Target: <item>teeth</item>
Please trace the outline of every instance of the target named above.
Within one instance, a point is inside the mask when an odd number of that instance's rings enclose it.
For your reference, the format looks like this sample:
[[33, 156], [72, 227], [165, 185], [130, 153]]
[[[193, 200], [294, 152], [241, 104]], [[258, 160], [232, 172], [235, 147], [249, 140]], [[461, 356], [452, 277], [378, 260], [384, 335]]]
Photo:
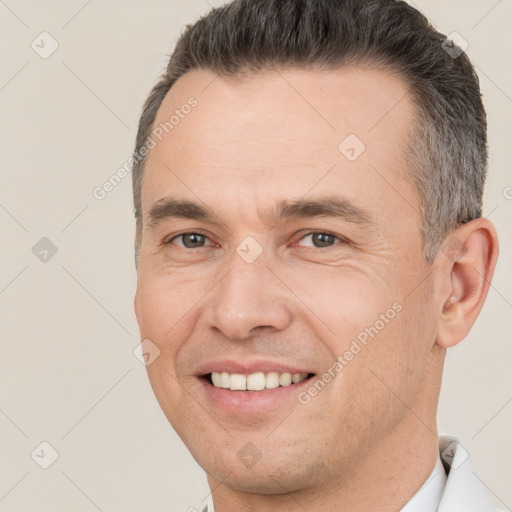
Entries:
[[257, 391], [265, 389], [266, 383], [266, 378], [264, 373], [258, 372], [247, 376], [247, 390], [255, 390]]
[[271, 372], [266, 375], [265, 383], [265, 387], [268, 389], [273, 389], [279, 387], [280, 383], [280, 378], [278, 373], [276, 372]]
[[215, 387], [224, 387], [220, 385], [222, 380], [221, 374], [217, 372], [213, 372], [211, 375], [212, 379], [212, 381]]
[[220, 375], [220, 382], [219, 386], [222, 388], [229, 389], [230, 387], [230, 377], [229, 373], [225, 372], [222, 372]]
[[279, 384], [282, 386], [287, 386], [291, 384], [292, 384], [292, 374], [288, 373], [283, 373], [279, 378]]
[[230, 377], [230, 383], [229, 388], [232, 390], [241, 390], [245, 391], [246, 390], [247, 380], [245, 376], [246, 375], [236, 374], [231, 374]]
[[229, 389], [233, 391], [260, 391], [266, 389], [273, 389], [281, 386], [283, 387], [298, 383], [307, 378], [307, 373], [298, 374], [271, 372], [267, 373], [259, 372], [248, 375], [238, 374], [230, 374], [227, 372], [212, 372], [211, 376], [213, 384], [217, 388]]

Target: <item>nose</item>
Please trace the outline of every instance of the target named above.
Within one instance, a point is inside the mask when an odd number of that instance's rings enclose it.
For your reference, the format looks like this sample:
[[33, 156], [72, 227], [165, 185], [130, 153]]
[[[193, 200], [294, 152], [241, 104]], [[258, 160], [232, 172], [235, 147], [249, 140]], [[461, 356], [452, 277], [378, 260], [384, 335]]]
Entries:
[[211, 299], [208, 304], [206, 315], [208, 326], [221, 332], [230, 339], [241, 340], [248, 338], [254, 331], [264, 329], [271, 331], [279, 331], [285, 329], [292, 321], [292, 312], [290, 308], [291, 300], [289, 291], [267, 266], [266, 259], [263, 253], [255, 262], [247, 263], [236, 252], [233, 256], [229, 270], [211, 292]]

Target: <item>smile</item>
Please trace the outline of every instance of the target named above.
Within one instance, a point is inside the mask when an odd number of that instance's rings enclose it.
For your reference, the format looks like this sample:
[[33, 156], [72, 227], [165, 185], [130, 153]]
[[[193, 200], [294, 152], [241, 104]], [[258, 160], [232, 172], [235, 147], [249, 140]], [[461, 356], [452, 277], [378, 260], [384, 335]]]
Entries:
[[224, 371], [222, 372], [213, 372], [207, 375], [207, 379], [214, 387], [219, 388], [228, 389], [232, 391], [261, 391], [267, 389], [274, 389], [280, 387], [285, 387], [300, 383], [304, 380], [313, 375], [305, 373], [286, 373], [270, 372], [266, 373], [262, 372], [258, 372], [247, 375], [236, 373], [229, 373]]

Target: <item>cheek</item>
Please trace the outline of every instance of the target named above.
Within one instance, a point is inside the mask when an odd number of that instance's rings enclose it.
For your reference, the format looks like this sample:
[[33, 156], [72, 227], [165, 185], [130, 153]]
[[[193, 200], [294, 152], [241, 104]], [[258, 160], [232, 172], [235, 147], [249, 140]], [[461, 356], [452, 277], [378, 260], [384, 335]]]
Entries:
[[[324, 339], [329, 341], [330, 349], [338, 355], [342, 353], [349, 348], [351, 341], [359, 336], [363, 342], [366, 330], [370, 330], [377, 323], [378, 332], [382, 330], [399, 314], [393, 306], [399, 293], [390, 289], [389, 284], [373, 279], [360, 269], [348, 267], [322, 267], [318, 266], [317, 269], [309, 268], [307, 274], [303, 272], [288, 273], [287, 284], [301, 301], [304, 313], [320, 329], [318, 333]], [[385, 315], [385, 324], [381, 319], [381, 315]]]
[[169, 276], [149, 276], [139, 279], [136, 302], [137, 306], [137, 316], [142, 336], [149, 338], [158, 345], [161, 350], [168, 350], [169, 340], [180, 339], [190, 324], [190, 318], [194, 316], [194, 312], [208, 288], [203, 280], [196, 280], [180, 281]]
[[371, 318], [365, 328], [356, 327], [351, 330], [358, 333], [338, 343], [344, 348], [338, 351], [343, 359], [343, 368], [340, 373], [340, 379], [335, 379], [336, 392], [329, 396], [329, 410], [339, 411], [338, 421], [349, 437], [356, 431], [363, 445], [358, 448], [363, 452], [392, 431], [408, 413], [408, 409], [404, 404], [412, 404], [418, 392], [423, 372], [423, 365], [412, 345], [417, 341], [409, 338], [404, 320], [405, 311], [402, 310], [386, 323], [379, 318], [379, 313], [376, 318]]
[[[337, 392], [330, 396], [332, 410], [353, 409], [357, 414], [345, 416], [355, 429], [372, 427], [373, 419], [391, 428], [406, 411], [397, 396], [407, 403], [412, 402], [417, 393], [423, 376], [431, 345], [429, 340], [428, 321], [424, 319], [423, 303], [420, 299], [424, 292], [418, 291], [418, 296], [405, 298], [406, 292], [393, 287], [399, 282], [388, 275], [388, 285], [368, 279], [360, 273], [353, 272], [340, 279], [323, 280], [320, 288], [310, 288], [305, 302], [310, 306], [322, 321], [315, 320], [320, 327], [324, 325], [330, 329], [324, 339], [340, 364], [329, 368], [341, 376], [333, 381]], [[357, 417], [367, 419], [359, 425]]]
[[[412, 405], [416, 400], [426, 373], [425, 373], [432, 347], [427, 322], [422, 319], [423, 309], [418, 305], [405, 300], [400, 306], [400, 311], [380, 330], [372, 330], [365, 347], [361, 352], [362, 356], [358, 367], [348, 368], [359, 374], [353, 377], [358, 383], [355, 399], [367, 404], [368, 408], [380, 409], [383, 422], [387, 416], [390, 423], [407, 413], [408, 409], [404, 404]], [[383, 325], [375, 323], [374, 328]]]
[[188, 415], [183, 412], [190, 410], [185, 407], [182, 387], [178, 385], [173, 374], [172, 367], [161, 357], [160, 357], [146, 368], [150, 384], [154, 394], [161, 408], [168, 420], [175, 430], [178, 430], [183, 421], [183, 417]]
[[137, 313], [142, 340], [150, 340], [158, 349], [158, 355], [151, 364], [147, 365], [146, 369], [151, 386], [160, 406], [173, 427], [177, 428], [180, 422], [179, 417], [179, 411], [183, 410], [183, 389], [177, 381], [176, 368], [176, 361], [181, 348], [190, 335], [190, 331], [194, 325], [191, 321], [192, 309], [197, 300], [184, 290], [173, 285], [171, 280], [160, 276], [154, 277], [145, 276], [139, 280], [137, 294]]

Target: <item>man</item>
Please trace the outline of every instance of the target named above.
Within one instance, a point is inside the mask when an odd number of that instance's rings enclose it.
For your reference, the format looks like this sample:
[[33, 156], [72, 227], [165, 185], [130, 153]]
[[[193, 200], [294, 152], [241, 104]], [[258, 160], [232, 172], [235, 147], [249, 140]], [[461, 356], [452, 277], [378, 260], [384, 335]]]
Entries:
[[477, 78], [467, 56], [434, 29], [420, 13], [403, 2], [386, 0], [238, 0], [212, 11], [187, 29], [179, 41], [166, 71], [144, 105], [137, 138], [133, 171], [138, 279], [135, 308], [143, 342], [152, 356], [147, 368], [153, 390], [169, 421], [207, 475], [212, 495], [207, 512], [254, 511], [408, 511], [497, 511], [485, 488], [473, 472], [466, 451], [456, 438], [438, 437], [436, 415], [445, 351], [465, 338], [485, 302], [499, 251], [494, 226], [481, 215], [482, 193], [487, 168], [486, 121]]

